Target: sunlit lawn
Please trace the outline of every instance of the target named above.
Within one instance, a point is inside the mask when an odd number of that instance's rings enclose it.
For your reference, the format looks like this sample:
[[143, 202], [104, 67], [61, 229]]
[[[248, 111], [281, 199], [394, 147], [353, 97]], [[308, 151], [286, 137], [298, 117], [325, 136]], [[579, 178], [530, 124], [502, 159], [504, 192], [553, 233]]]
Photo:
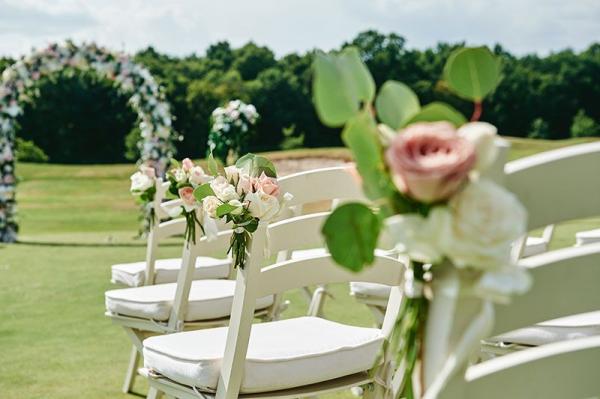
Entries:
[[[23, 243], [0, 247], [0, 383], [0, 398], [132, 398], [119, 392], [130, 349], [129, 341], [123, 332], [104, 317], [104, 291], [112, 287], [109, 281], [109, 266], [114, 263], [141, 260], [144, 254], [144, 243], [134, 238], [137, 230], [137, 208], [128, 193], [128, 178], [133, 169], [133, 165], [74, 166], [21, 164], [17, 171], [22, 180], [19, 189], [19, 203]], [[372, 321], [369, 311], [352, 300], [345, 285], [333, 286], [334, 299], [327, 301], [325, 312], [329, 318], [355, 324], [370, 325]], [[574, 232], [600, 225], [594, 220], [568, 223], [558, 229], [554, 246], [571, 245], [574, 241]], [[515, 140], [511, 158], [566, 144]], [[286, 295], [292, 304], [284, 315], [288, 317], [304, 314], [307, 303], [298, 291]], [[181, 249], [178, 243], [171, 241], [162, 250], [161, 256], [178, 256]], [[141, 394], [145, 393], [145, 384], [140, 378], [135, 390]], [[299, 150], [292, 155], [299, 156], [315, 154], [308, 150]], [[351, 397], [348, 392], [328, 397]]]

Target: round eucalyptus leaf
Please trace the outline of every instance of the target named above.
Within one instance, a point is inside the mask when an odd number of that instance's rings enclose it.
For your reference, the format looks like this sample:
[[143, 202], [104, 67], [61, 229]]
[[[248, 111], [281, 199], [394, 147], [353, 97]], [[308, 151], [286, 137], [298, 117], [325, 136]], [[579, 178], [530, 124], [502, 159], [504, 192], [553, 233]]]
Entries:
[[467, 119], [459, 111], [447, 104], [440, 102], [432, 102], [421, 109], [419, 113], [418, 113], [409, 120], [407, 124], [411, 124], [417, 122], [426, 122], [447, 121], [458, 127], [466, 123]]
[[374, 253], [381, 227], [380, 218], [366, 205], [359, 203], [347, 203], [336, 208], [327, 219], [322, 229], [329, 250], [335, 262], [347, 269], [357, 272], [374, 262]]
[[420, 109], [420, 105], [418, 97], [408, 86], [403, 83], [395, 81], [386, 81], [380, 90], [375, 103], [378, 117], [383, 123], [396, 130], [403, 126], [411, 118], [418, 113]]
[[479, 47], [475, 48], [464, 48], [454, 51], [448, 59], [444, 68], [444, 78], [451, 90], [459, 96], [472, 101], [479, 102], [496, 88], [500, 77], [500, 66], [499, 62], [491, 51], [486, 47]]

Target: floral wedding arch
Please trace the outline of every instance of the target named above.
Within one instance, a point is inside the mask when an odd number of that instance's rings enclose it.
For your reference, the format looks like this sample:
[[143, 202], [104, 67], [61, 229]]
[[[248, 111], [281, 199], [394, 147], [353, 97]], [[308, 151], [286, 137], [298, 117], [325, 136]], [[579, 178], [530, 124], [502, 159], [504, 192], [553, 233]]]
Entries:
[[15, 189], [16, 189], [14, 145], [15, 141], [16, 119], [23, 111], [22, 103], [28, 99], [40, 95], [34, 83], [41, 78], [68, 67], [80, 70], [90, 70], [105, 78], [112, 80], [119, 91], [130, 96], [129, 103], [137, 114], [141, 136], [138, 146], [141, 154], [140, 162], [154, 167], [159, 175], [163, 175], [174, 152], [173, 135], [171, 126], [172, 118], [168, 104], [160, 87], [146, 68], [133, 62], [128, 55], [107, 50], [92, 43], [79, 46], [69, 41], [63, 44], [52, 44], [42, 50], [35, 50], [4, 70], [0, 84], [0, 242], [14, 242], [17, 237], [18, 226], [16, 216]]

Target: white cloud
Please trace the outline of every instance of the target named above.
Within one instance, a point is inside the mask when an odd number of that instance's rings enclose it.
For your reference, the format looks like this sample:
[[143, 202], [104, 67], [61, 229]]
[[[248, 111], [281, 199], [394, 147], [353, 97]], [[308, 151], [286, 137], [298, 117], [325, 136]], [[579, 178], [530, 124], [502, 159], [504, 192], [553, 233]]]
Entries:
[[363, 30], [371, 28], [386, 32], [395, 32], [405, 37], [409, 47], [428, 47], [440, 41], [466, 41], [472, 44], [492, 44], [498, 42], [510, 50], [519, 53], [538, 51], [542, 53], [567, 47], [584, 48], [591, 42], [600, 40], [600, 3], [596, 0], [574, 0], [569, 2], [554, 0], [375, 0], [371, 1], [357, 0], [233, 0], [227, 1], [165, 0], [0, 0], [0, 54], [15, 56], [29, 51], [32, 46], [40, 47], [50, 42], [70, 38], [80, 41], [93, 41], [118, 49], [133, 51], [152, 45], [160, 51], [180, 55], [203, 52], [208, 45], [219, 40], [229, 40], [235, 47], [250, 40], [270, 46], [279, 56], [291, 51], [302, 51], [316, 47], [327, 49], [337, 47]]

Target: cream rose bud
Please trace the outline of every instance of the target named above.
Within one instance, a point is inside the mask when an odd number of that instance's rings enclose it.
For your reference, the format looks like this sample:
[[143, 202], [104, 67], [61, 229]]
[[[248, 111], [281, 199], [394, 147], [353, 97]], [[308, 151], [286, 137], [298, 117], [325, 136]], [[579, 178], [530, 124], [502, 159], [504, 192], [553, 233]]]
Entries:
[[232, 165], [224, 168], [227, 180], [231, 183], [235, 185], [237, 185], [238, 181], [239, 181], [240, 169], [235, 166], [236, 165]]
[[182, 162], [182, 168], [185, 172], [189, 172], [194, 166], [194, 165], [191, 159], [187, 158], [185, 158]]
[[130, 191], [135, 194], [140, 194], [150, 188], [154, 185], [154, 180], [149, 177], [143, 173], [138, 171], [130, 177], [131, 183]]
[[237, 209], [234, 210], [230, 212], [233, 215], [240, 215], [243, 211], [243, 204], [238, 200], [232, 200], [228, 202], [228, 204], [237, 208]]
[[217, 218], [217, 209], [222, 203], [217, 197], [213, 196], [208, 196], [204, 198], [202, 202], [204, 211], [212, 218]]
[[246, 194], [245, 200], [249, 202], [248, 208], [252, 216], [258, 218], [262, 221], [268, 221], [278, 214], [280, 207], [278, 199], [261, 191], [253, 193]]
[[483, 171], [490, 167], [494, 162], [498, 154], [498, 149], [495, 144], [495, 140], [497, 136], [497, 128], [494, 126], [486, 122], [470, 122], [460, 127], [457, 132], [462, 137], [474, 144], [477, 158], [475, 169], [479, 171]]
[[189, 180], [192, 184], [197, 186], [209, 182], [212, 178], [211, 176], [207, 175], [204, 171], [202, 167], [198, 166], [193, 166], [195, 167], [192, 167], [189, 173]]
[[486, 179], [481, 179], [467, 185], [467, 187], [452, 198], [449, 203], [449, 209], [452, 215], [452, 229], [444, 243], [445, 252], [457, 267], [470, 267], [487, 270], [496, 270], [511, 264], [510, 254], [512, 242], [525, 234], [526, 230], [526, 210], [514, 195], [503, 188]]
[[226, 202], [235, 199], [239, 199], [239, 197], [234, 186], [229, 183], [227, 179], [223, 176], [219, 176], [210, 182], [210, 186], [215, 194], [221, 201]]

